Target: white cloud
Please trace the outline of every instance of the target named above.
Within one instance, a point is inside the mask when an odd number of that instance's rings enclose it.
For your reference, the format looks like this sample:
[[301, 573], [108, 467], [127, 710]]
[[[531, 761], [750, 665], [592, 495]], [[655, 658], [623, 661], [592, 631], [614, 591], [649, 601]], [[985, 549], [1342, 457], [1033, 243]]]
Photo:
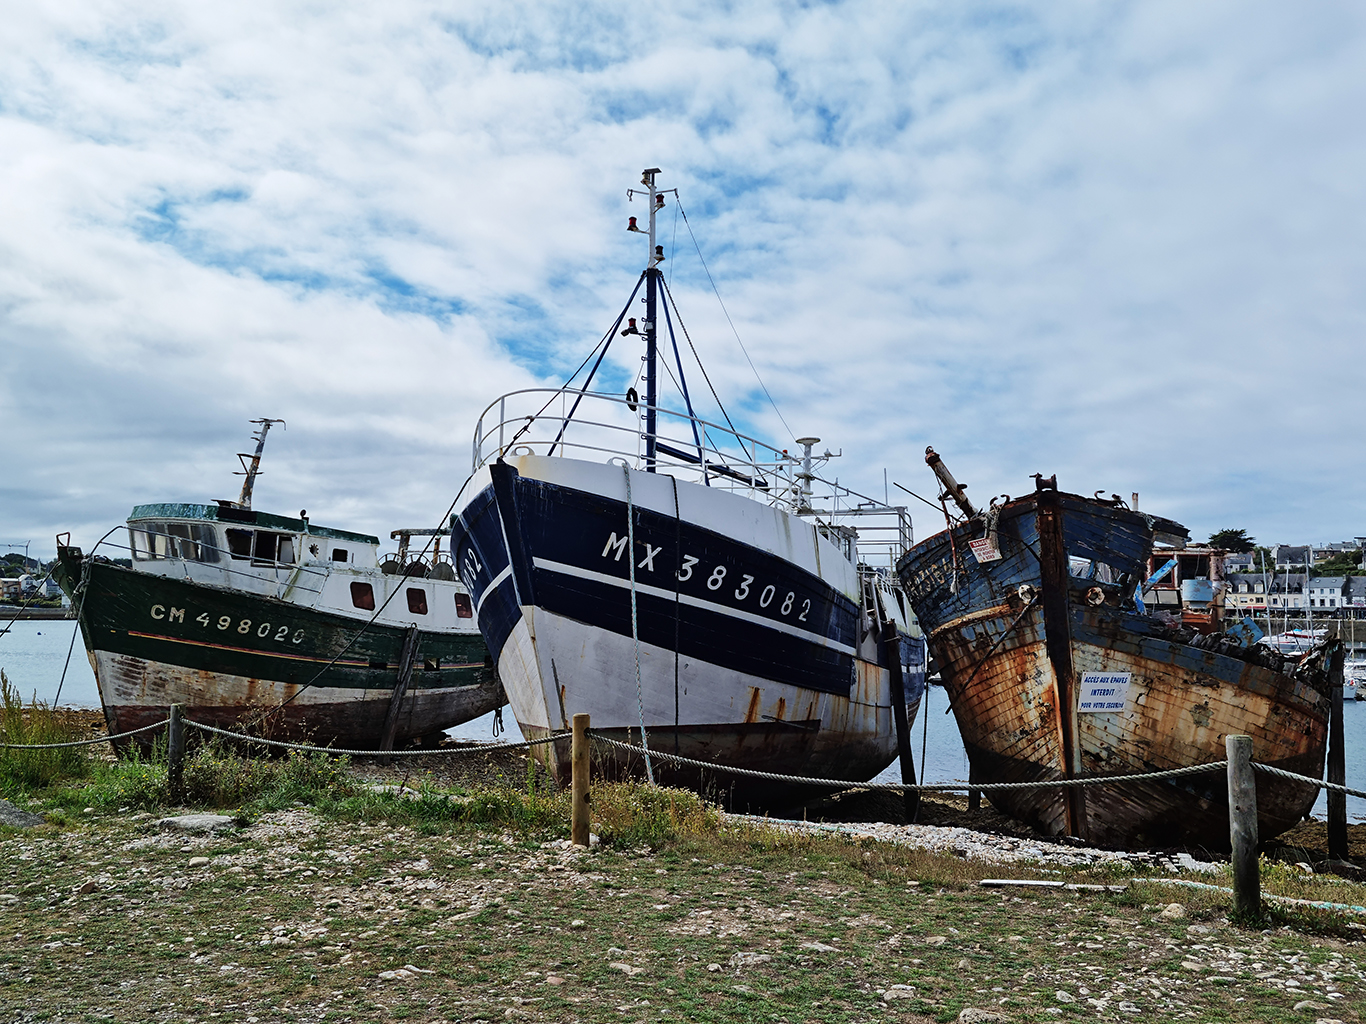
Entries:
[[[918, 490], [931, 486], [919, 456], [931, 442], [979, 494], [1025, 490], [1038, 469], [1076, 490], [1141, 491], [1144, 505], [1205, 531], [1243, 525], [1263, 540], [1336, 539], [1362, 531], [1354, 426], [1362, 293], [1362, 141], [1353, 127], [1366, 83], [1361, 15], [1355, 6], [1201, 5], [715, 4], [646, 12], [629, 4], [347, 5], [35, 3], [9, 13], [0, 62], [0, 320], [6, 354], [0, 421], [10, 452], [0, 484], [0, 535], [21, 540], [73, 527], [87, 543], [142, 500], [228, 496], [247, 417], [285, 415], [291, 428], [272, 440], [257, 502], [372, 531], [437, 517], [464, 476], [475, 415], [495, 394], [570, 371], [615, 316], [639, 268], [639, 240], [624, 234], [625, 190], [649, 164], [679, 189], [730, 312], [791, 427], [844, 449], [840, 477], [880, 494], [882, 469]], [[672, 284], [714, 381], [757, 429], [785, 438], [736, 345], [672, 208], [663, 217]]]

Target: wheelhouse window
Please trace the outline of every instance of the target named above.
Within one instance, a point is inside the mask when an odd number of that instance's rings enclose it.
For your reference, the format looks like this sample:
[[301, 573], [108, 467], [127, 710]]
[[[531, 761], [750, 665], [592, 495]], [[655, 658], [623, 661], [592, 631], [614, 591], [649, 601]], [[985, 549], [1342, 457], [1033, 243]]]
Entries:
[[364, 610], [373, 611], [375, 607], [375, 599], [371, 584], [364, 582], [350, 582], [350, 590], [353, 606]]
[[407, 603], [410, 613], [424, 615], [428, 613], [427, 595], [425, 589], [417, 588], [408, 588], [406, 591]]
[[229, 551], [233, 559], [242, 560], [249, 559], [256, 565], [295, 564], [295, 538], [291, 534], [230, 528], [226, 531]]
[[344, 563], [349, 561], [349, 556], [347, 548], [333, 548], [331, 555], [332, 562]]
[[454, 596], [457, 616], [460, 618], [469, 618], [473, 617], [473, 611], [471, 599], [468, 594], [456, 593]]
[[216, 564], [220, 559], [216, 533], [212, 526], [195, 523], [168, 523], [148, 522], [129, 526], [130, 544], [134, 558], [138, 560], [181, 559]]

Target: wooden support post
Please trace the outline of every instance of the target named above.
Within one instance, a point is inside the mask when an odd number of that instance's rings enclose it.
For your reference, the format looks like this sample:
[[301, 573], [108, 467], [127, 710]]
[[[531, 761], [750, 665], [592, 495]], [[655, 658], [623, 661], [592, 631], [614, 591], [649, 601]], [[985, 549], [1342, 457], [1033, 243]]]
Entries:
[[590, 845], [590, 801], [589, 784], [590, 766], [588, 732], [591, 717], [585, 713], [578, 713], [573, 716], [572, 725], [573, 729], [571, 753], [571, 840], [574, 845], [586, 847]]
[[1252, 737], [1245, 735], [1230, 735], [1226, 737], [1229, 820], [1236, 913], [1246, 921], [1260, 920], [1260, 887], [1258, 853], [1258, 830]]
[[[412, 624], [406, 633], [401, 651], [397, 679], [391, 698], [380, 740], [379, 749], [388, 752], [393, 748], [401, 708], [415, 666], [419, 637], [418, 625]], [[387, 765], [390, 760], [389, 756], [380, 757], [381, 763]]]
[[169, 709], [168, 744], [167, 748], [168, 764], [168, 786], [170, 799], [174, 803], [182, 802], [184, 795], [183, 777], [185, 748], [185, 734], [180, 705], [174, 703]]
[[[1327, 756], [1326, 777], [1329, 783], [1345, 785], [1344, 713], [1343, 698], [1345, 653], [1340, 641], [1335, 641], [1336, 649], [1330, 655], [1329, 670], [1330, 704], [1329, 741]], [[1331, 860], [1346, 860], [1348, 855], [1348, 840], [1346, 810], [1346, 794], [1340, 791], [1328, 790], [1326, 795], [1328, 824], [1328, 853]]]
[[[917, 781], [910, 741], [903, 672], [902, 671], [900, 634], [895, 622], [888, 622], [883, 648], [889, 671], [889, 688], [903, 784], [915, 786]], [[916, 823], [920, 802], [919, 790], [903, 790], [904, 813], [908, 824]]]

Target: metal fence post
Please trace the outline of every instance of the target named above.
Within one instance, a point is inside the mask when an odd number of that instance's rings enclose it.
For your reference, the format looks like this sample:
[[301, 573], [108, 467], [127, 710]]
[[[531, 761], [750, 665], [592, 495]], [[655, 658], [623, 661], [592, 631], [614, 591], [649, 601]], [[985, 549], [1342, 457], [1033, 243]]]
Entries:
[[183, 778], [185, 747], [185, 734], [180, 705], [174, 704], [169, 709], [168, 744], [167, 748], [168, 764], [168, 787], [171, 801], [177, 803], [181, 801], [184, 795]]
[[1252, 765], [1254, 740], [1249, 735], [1230, 735], [1226, 737], [1229, 820], [1236, 913], [1246, 920], [1260, 919], [1260, 887], [1258, 853], [1258, 832], [1255, 777]]
[[589, 746], [587, 733], [590, 726], [590, 715], [585, 713], [578, 713], [573, 716], [573, 730], [571, 750], [571, 840], [574, 845], [587, 847], [590, 843], [590, 804], [589, 781], [590, 769]]

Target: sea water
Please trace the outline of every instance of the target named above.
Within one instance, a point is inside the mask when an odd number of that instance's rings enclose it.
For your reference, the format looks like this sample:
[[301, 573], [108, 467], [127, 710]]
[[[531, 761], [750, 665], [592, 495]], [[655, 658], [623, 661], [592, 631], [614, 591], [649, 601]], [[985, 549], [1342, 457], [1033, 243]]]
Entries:
[[[67, 706], [98, 708], [100, 704], [95, 679], [74, 620], [27, 620], [14, 622], [0, 638], [0, 667], [23, 698], [52, 702], [60, 690], [60, 704]], [[930, 686], [912, 730], [912, 751], [919, 781], [929, 784], [966, 780], [969, 764], [954, 716], [946, 713], [947, 697], [943, 688]], [[1366, 702], [1345, 701], [1346, 780], [1351, 788], [1366, 789]], [[501, 718], [505, 732], [495, 735], [499, 715], [492, 712], [447, 731], [451, 737], [485, 742], [520, 738], [510, 708], [502, 709]], [[1348, 820], [1366, 822], [1366, 798], [1347, 797]], [[900, 782], [900, 762], [893, 762], [875, 781]], [[1317, 818], [1326, 818], [1326, 797], [1321, 793], [1312, 813]]]

